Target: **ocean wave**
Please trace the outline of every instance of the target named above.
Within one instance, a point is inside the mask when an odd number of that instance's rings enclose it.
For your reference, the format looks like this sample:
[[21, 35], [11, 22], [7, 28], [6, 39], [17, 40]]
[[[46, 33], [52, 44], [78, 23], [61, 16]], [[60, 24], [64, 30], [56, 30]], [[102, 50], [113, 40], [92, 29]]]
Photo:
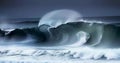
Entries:
[[77, 12], [73, 10], [64, 9], [62, 10], [56, 10], [48, 13], [40, 19], [40, 21], [38, 25], [38, 27], [28, 28], [19, 29], [5, 30], [4, 29], [0, 30], [0, 40], [1, 38], [0, 44], [16, 44], [21, 45], [19, 44], [28, 45], [37, 45], [42, 47], [43, 46], [47, 46], [45, 47], [52, 46], [73, 46], [77, 47], [84, 46], [88, 46], [97, 48], [113, 48], [120, 47], [120, 23], [109, 23], [98, 21], [94, 21], [84, 20], [82, 19], [80, 14]]
[[[63, 24], [55, 28], [50, 28], [50, 30], [45, 32], [41, 31], [39, 28], [39, 27], [32, 28], [18, 29], [16, 29], [8, 32], [10, 33], [6, 34], [5, 35], [6, 31], [1, 30], [1, 38], [10, 38], [5, 40], [8, 40], [7, 42], [13, 42], [9, 40], [11, 40], [13, 40], [16, 44], [16, 42], [18, 43], [22, 43], [20, 42], [25, 40], [29, 36], [32, 40], [33, 38], [33, 40], [32, 44], [36, 44], [36, 45], [38, 44], [42, 46], [57, 46], [68, 45], [70, 46], [76, 43], [78, 44], [74, 45], [75, 46], [79, 46], [77, 45], [81, 46], [84, 45], [96, 47], [119, 47], [120, 43], [119, 45], [120, 38], [119, 40], [120, 36], [120, 27], [115, 25], [116, 24], [108, 24], [94, 23], [90, 24], [92, 23], [82, 22], [76, 22], [72, 23], [69, 23]], [[29, 44], [29, 42], [26, 43]], [[84, 41], [83, 43], [81, 42]], [[29, 40], [28, 38], [27, 41], [28, 40]], [[24, 44], [23, 42], [22, 44]], [[19, 39], [21, 40], [18, 40]], [[78, 42], [80, 43], [77, 43]]]

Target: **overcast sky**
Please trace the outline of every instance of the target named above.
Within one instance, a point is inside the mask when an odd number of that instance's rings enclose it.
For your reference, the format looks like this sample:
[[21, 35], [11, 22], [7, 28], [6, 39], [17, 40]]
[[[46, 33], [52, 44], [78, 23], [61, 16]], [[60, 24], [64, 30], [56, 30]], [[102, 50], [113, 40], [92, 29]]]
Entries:
[[90, 16], [90, 17], [94, 16], [92, 17], [101, 16], [120, 16], [120, 0], [0, 0], [0, 15], [1, 17], [14, 18], [37, 18], [42, 16], [46, 13], [53, 10], [60, 9], [72, 9], [77, 11], [80, 12], [83, 17]]

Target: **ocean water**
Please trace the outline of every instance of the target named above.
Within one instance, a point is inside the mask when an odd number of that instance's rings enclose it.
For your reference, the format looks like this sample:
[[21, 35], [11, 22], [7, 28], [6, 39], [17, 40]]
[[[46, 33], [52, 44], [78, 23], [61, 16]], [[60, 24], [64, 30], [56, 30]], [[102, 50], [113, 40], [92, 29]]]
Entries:
[[64, 9], [65, 10], [57, 10], [50, 12], [46, 14], [39, 20], [35, 18], [35, 19], [30, 18], [22, 19], [10, 19], [7, 21], [6, 22], [0, 21], [1, 22], [0, 27], [0, 62], [3, 63], [81, 63], [79, 62], [84, 63], [110, 63], [114, 62], [119, 63], [120, 55], [120, 24], [118, 16], [108, 17], [81, 17], [81, 15], [77, 12], [72, 10], [68, 10]]

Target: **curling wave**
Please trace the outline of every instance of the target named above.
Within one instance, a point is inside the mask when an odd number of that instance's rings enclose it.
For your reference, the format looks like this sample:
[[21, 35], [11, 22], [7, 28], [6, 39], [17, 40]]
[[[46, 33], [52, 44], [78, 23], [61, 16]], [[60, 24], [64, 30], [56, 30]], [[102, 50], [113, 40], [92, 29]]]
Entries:
[[[76, 47], [83, 46], [98, 47], [100, 48], [105, 47], [103, 48], [112, 47], [120, 47], [120, 23], [107, 23], [96, 21], [94, 21], [82, 20], [81, 15], [77, 12], [73, 10], [64, 9], [62, 10], [56, 10], [46, 14], [46, 15], [41, 18], [39, 22], [38, 27], [30, 28], [19, 29], [15, 29], [10, 31], [2, 30], [0, 30], [0, 39], [2, 40], [2, 44], [4, 41], [5, 45], [7, 42], [7, 44], [12, 42], [16, 44], [18, 43], [19, 44], [31, 45], [46, 46], [72, 46]], [[1, 45], [1, 41], [0, 43]]]
[[[5, 39], [9, 41], [7, 42], [11, 42], [9, 40], [17, 39], [13, 41], [16, 43], [17, 41], [17, 43], [21, 43], [21, 42], [22, 41], [26, 40], [25, 36], [26, 37], [30, 36], [33, 40], [34, 39], [32, 43], [28, 42], [23, 42], [22, 43], [22, 44], [26, 44], [27, 43], [28, 45], [31, 44], [37, 45], [39, 44], [41, 46], [67, 46], [65, 45], [70, 46], [83, 46], [83, 45], [95, 47], [119, 47], [120, 43], [119, 44], [120, 40], [120, 32], [119, 34], [120, 30], [120, 25], [119, 27], [117, 22], [117, 25], [111, 23], [107, 24], [103, 23], [92, 23], [82, 22], [83, 21], [79, 22], [63, 24], [55, 28], [50, 28], [49, 32], [47, 30], [46, 32], [40, 31], [38, 27], [33, 28], [17, 29], [11, 31], [7, 34], [4, 33], [7, 31], [1, 31], [1, 37], [8, 38], [10, 39]], [[19, 39], [20, 39], [22, 40], [18, 40]], [[50, 34], [48, 33], [50, 32]]]
[[[117, 24], [108, 23], [110, 24], [102, 23], [96, 23], [98, 22], [94, 23], [80, 22], [76, 22], [78, 23], [68, 23], [64, 25], [62, 25], [54, 29], [51, 29], [52, 37], [51, 39], [50, 37], [49, 43], [50, 41], [52, 45], [54, 41], [56, 44], [57, 45], [68, 45], [81, 46], [83, 45], [97, 47], [119, 47], [120, 43], [119, 44], [120, 40], [120, 32], [119, 34], [120, 30], [120, 26], [117, 25], [119, 24], [115, 25]], [[56, 30], [57, 29], [59, 30]]]

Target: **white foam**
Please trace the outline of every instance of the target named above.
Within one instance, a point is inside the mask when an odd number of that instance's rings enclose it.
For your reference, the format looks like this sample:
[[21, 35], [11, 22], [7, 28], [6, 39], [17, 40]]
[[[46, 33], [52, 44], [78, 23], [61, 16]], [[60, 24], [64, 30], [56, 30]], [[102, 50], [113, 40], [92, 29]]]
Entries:
[[[51, 58], [55, 56], [60, 57], [64, 58], [63, 59], [67, 58], [82, 59], [102, 59], [104, 55], [104, 57], [108, 60], [113, 59], [119, 59], [120, 57], [120, 49], [96, 49], [88, 47], [79, 47], [75, 48], [70, 48], [63, 50], [54, 50], [56, 49], [50, 50], [49, 50], [34, 49], [33, 47], [33, 49], [27, 48], [12, 48], [6, 49], [8, 48], [2, 49], [0, 51], [0, 56], [5, 57], [5, 58], [14, 56], [17, 57], [22, 57], [20, 58], [25, 57], [29, 57], [27, 58], [32, 57], [36, 56], [37, 57], [44, 56], [48, 57], [47, 56], [49, 57], [50, 55]], [[1, 61], [3, 58], [0, 58]]]

